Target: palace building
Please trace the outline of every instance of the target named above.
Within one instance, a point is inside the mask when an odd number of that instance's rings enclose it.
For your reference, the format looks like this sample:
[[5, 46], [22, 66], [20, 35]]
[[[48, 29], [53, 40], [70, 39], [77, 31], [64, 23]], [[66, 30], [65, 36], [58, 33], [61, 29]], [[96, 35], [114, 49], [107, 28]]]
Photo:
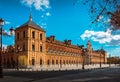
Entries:
[[93, 50], [92, 45], [89, 40], [86, 45], [87, 47], [88, 48], [84, 48], [84, 46], [73, 45], [71, 40], [67, 40], [61, 41], [56, 40], [54, 35], [50, 36], [51, 37], [46, 37], [46, 31], [36, 24], [32, 19], [32, 15], [30, 15], [28, 22], [27, 22], [15, 29], [15, 46], [8, 46], [6, 50], [3, 51], [2, 58], [3, 66], [8, 67], [9, 67], [8, 65], [14, 66], [19, 65], [19, 67], [29, 68], [48, 69], [52, 68], [56, 69], [63, 68], [69, 68], [69, 69], [73, 68], [78, 67], [84, 63], [85, 64], [96, 64], [101, 62], [102, 63], [106, 63], [106, 54], [107, 54], [103, 49], [101, 50]]

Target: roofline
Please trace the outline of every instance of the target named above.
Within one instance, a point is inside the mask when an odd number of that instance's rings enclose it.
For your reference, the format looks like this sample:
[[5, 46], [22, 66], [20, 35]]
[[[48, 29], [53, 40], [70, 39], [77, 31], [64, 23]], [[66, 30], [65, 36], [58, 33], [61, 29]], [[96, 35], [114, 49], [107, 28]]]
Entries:
[[43, 32], [47, 32], [44, 30], [42, 30], [38, 28], [33, 28], [35, 27], [28, 25], [24, 25], [26, 26], [20, 26], [14, 30], [16, 31], [16, 30], [24, 27], [27, 26], [31, 27], [31, 28], [39, 30]]

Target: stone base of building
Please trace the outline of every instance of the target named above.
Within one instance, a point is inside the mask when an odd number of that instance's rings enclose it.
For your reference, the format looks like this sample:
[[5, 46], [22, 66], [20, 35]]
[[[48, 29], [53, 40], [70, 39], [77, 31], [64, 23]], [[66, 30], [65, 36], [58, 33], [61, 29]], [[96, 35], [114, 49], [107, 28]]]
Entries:
[[[63, 71], [76, 70], [82, 70], [82, 65], [80, 64], [78, 65], [68, 65], [60, 67], [60, 65], [48, 65], [50, 66], [45, 65], [41, 66], [28, 66], [25, 68], [19, 68], [19, 70], [18, 70], [15, 68], [10, 69], [12, 68], [6, 68], [2, 70], [5, 71]], [[100, 64], [92, 64], [90, 65], [85, 65], [84, 68], [87, 69], [95, 69], [100, 68]], [[119, 65], [114, 64], [108, 65], [110, 64], [102, 64], [101, 67], [102, 68], [114, 67], [120, 65], [118, 64]]]
[[27, 66], [28, 69], [36, 70], [41, 71], [52, 71], [65, 70], [73, 70], [82, 69], [82, 65], [80, 64], [76, 64], [74, 65], [48, 65], [34, 66]]
[[[82, 70], [83, 66], [82, 64], [76, 64], [72, 65], [48, 65], [34, 66], [27, 66], [26, 70], [27, 69], [35, 71], [57, 71], [62, 70], [60, 71], [65, 70]], [[87, 69], [93, 69], [100, 68], [100, 64], [91, 64], [89, 65], [84, 65], [84, 68]], [[107, 67], [109, 67], [109, 64], [102, 64], [101, 66], [102, 68]]]

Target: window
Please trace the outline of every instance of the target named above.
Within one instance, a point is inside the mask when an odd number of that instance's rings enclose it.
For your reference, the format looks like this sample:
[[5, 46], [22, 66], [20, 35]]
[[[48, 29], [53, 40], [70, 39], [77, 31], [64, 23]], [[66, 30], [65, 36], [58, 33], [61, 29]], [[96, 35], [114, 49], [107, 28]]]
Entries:
[[42, 40], [42, 34], [40, 32], [40, 40]]
[[54, 60], [52, 60], [52, 64], [54, 65]]
[[32, 65], [35, 65], [35, 60], [36, 59], [32, 58]]
[[58, 64], [58, 60], [56, 60], [56, 64]]
[[32, 45], [32, 51], [35, 51], [35, 45]]
[[66, 60], [66, 64], [68, 64], [68, 60]]
[[47, 60], [47, 65], [51, 64], [50, 63], [50, 60]]
[[62, 60], [60, 60], [60, 64], [62, 64]]
[[19, 41], [19, 33], [17, 33], [17, 38]]
[[25, 38], [25, 31], [23, 31], [23, 38]]
[[25, 44], [23, 44], [23, 51], [25, 51]]
[[33, 31], [32, 34], [32, 38], [35, 38], [35, 31]]
[[40, 59], [40, 65], [42, 65], [42, 59]]
[[65, 64], [65, 60], [63, 60], [63, 64]]
[[42, 46], [40, 46], [40, 52], [42, 52]]
[[71, 64], [71, 61], [69, 59], [69, 64]]

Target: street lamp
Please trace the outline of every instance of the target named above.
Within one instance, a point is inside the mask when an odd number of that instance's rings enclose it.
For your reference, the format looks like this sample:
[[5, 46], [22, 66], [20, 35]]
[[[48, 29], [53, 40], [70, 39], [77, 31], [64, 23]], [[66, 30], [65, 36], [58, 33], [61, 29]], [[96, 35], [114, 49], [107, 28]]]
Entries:
[[101, 61], [102, 49], [100, 50], [98, 50], [100, 54], [100, 69], [101, 67]]
[[0, 40], [0, 78], [3, 78], [3, 74], [2, 65], [2, 32], [4, 24], [4, 21], [1, 17], [0, 19], [0, 35], [1, 33]]
[[12, 26], [10, 29], [10, 34], [13, 35], [15, 30], [14, 29]]
[[111, 67], [111, 54], [109, 54], [109, 67]]
[[[3, 74], [2, 63], [2, 36], [5, 35], [9, 36], [9, 34], [5, 33], [4, 35], [3, 32], [4, 21], [1, 17], [0, 19], [0, 78], [3, 78]], [[10, 30], [11, 36], [13, 32], [13, 28], [11, 28]]]
[[[17, 70], [19, 70], [19, 55], [17, 55]], [[16, 51], [18, 53], [22, 51], [22, 48], [18, 47]]]
[[[17, 55], [17, 70], [19, 70], [19, 55]], [[10, 30], [11, 35], [13, 35], [15, 31], [13, 27], [11, 27]], [[22, 51], [22, 48], [21, 47], [17, 47], [16, 53], [17, 52], [18, 53]]]

